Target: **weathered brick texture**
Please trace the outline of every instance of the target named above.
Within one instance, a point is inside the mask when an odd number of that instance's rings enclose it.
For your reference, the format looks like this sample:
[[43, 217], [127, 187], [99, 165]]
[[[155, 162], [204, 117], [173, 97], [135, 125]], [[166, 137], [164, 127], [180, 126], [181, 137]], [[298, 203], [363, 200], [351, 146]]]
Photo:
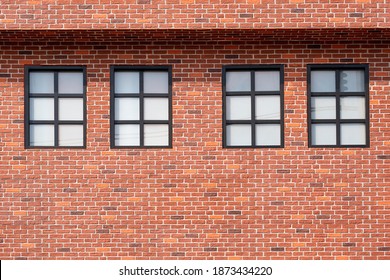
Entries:
[[[388, 30], [352, 30], [208, 31], [160, 31], [50, 31], [2, 32], [0, 43], [0, 123], [1, 129], [0, 182], [1, 200], [0, 205], [1, 229], [0, 258], [5, 259], [215, 259], [219, 258], [328, 259], [389, 259], [389, 229], [390, 202], [389, 198], [390, 112], [390, 54]], [[368, 63], [370, 67], [370, 148], [308, 148], [307, 127], [306, 64], [311, 63], [339, 63], [346, 59], [352, 63]], [[285, 64], [285, 149], [222, 149], [222, 117], [221, 66], [231, 64]], [[109, 65], [173, 65], [173, 149], [110, 149], [109, 140]], [[25, 149], [23, 124], [24, 88], [23, 78], [25, 65], [86, 65], [88, 75], [87, 102], [87, 149]]]
[[159, 28], [190, 29], [231, 28], [238, 29], [257, 28], [255, 29], [270, 28], [388, 28], [390, 23], [390, 3], [386, 0], [332, 0], [328, 1], [316, 0], [59, 0], [55, 1], [45, 0], [2, 0], [0, 7], [0, 29], [130, 29], [155, 29]]
[[[3, 0], [0, 7], [0, 259], [359, 259], [390, 259], [390, 253], [390, 41], [390, 7], [386, 0], [305, 1], [241, 0], [219, 1], [191, 0], [95, 0], [19, 1]], [[24, 149], [24, 69], [25, 65], [84, 65], [87, 70], [87, 149]], [[110, 149], [110, 69], [111, 65], [171, 65], [173, 78], [173, 147], [161, 149]], [[308, 148], [307, 105], [307, 64], [340, 64], [360, 63], [369, 64], [370, 147], [366, 148]], [[222, 148], [222, 66], [239, 64], [284, 64], [285, 148]]]

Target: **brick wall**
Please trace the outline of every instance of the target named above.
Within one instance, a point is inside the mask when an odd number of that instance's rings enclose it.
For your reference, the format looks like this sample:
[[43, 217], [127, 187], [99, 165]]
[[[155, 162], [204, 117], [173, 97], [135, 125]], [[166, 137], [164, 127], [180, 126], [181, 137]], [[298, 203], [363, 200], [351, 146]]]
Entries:
[[[390, 95], [390, 54], [388, 30], [340, 30], [195, 31], [165, 30], [143, 31], [4, 31], [0, 33], [0, 222], [0, 259], [285, 259], [388, 259], [390, 255], [389, 223], [390, 211]], [[308, 148], [307, 127], [306, 65], [310, 63], [368, 63], [370, 67], [370, 148]], [[109, 124], [109, 65], [172, 65], [173, 79], [173, 149], [109, 149]], [[221, 66], [231, 64], [283, 64], [285, 68], [285, 148], [222, 149], [222, 111]], [[87, 98], [87, 149], [24, 149], [24, 87], [23, 78], [25, 65], [86, 65], [88, 77]]]
[[328, 1], [314, 0], [176, 0], [61, 0], [54, 1], [48, 0], [2, 0], [0, 4], [0, 29], [131, 29], [145, 29], [168, 28], [172, 29], [245, 28], [359, 28], [388, 28], [390, 23], [390, 5], [387, 0], [332, 0]]

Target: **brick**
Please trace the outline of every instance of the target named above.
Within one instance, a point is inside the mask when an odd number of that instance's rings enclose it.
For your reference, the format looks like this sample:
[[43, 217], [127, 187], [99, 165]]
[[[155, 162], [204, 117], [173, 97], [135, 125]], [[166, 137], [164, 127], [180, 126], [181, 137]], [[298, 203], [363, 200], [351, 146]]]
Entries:
[[57, 248], [57, 252], [61, 252], [65, 253], [66, 252], [70, 252], [71, 251], [70, 248]]
[[[46, 14], [34, 14], [35, 20], [21, 19], [18, 14], [29, 14], [21, 4], [18, 11], [1, 6], [0, 33], [0, 124], [1, 134], [0, 173], [2, 221], [0, 259], [7, 259], [166, 259], [358, 259], [383, 259], [389, 257], [387, 223], [390, 212], [388, 185], [389, 140], [388, 135], [389, 49], [384, 38], [389, 38], [387, 13], [378, 17], [379, 3], [374, 10], [364, 3], [339, 2], [339, 11], [330, 10], [331, 3], [266, 1], [270, 11], [280, 7], [275, 15], [264, 10], [261, 1], [252, 1], [249, 9], [241, 1], [216, 1], [205, 4], [198, 0], [180, 4], [188, 10], [183, 14], [173, 1], [158, 9], [155, 1], [139, 5], [130, 1], [111, 1], [110, 12], [105, 9], [107, 0], [87, 2], [91, 9], [80, 9], [85, 1], [76, 0], [57, 11], [57, 15], [70, 15], [56, 23]], [[370, 67], [370, 148], [308, 148], [307, 105], [307, 65], [315, 63], [363, 63]], [[85, 65], [87, 70], [87, 149], [24, 148], [24, 66], [29, 65]], [[222, 148], [223, 126], [222, 70], [224, 65], [247, 65], [280, 64], [284, 66], [285, 113], [284, 148]], [[172, 148], [110, 148], [110, 69], [112, 65], [172, 66], [172, 109], [173, 135]], [[223, 9], [233, 13], [217, 13], [227, 17], [224, 22], [214, 13], [208, 13], [207, 9]], [[350, 13], [364, 11], [363, 18], [351, 18]], [[293, 8], [304, 9], [305, 13], [290, 13]], [[343, 22], [327, 20], [331, 16], [342, 18]], [[317, 15], [319, 8], [326, 17]], [[94, 13], [108, 16], [91, 17]], [[253, 17], [239, 17], [251, 13]]]
[[204, 248], [204, 251], [207, 252], [216, 252], [218, 249], [214, 247], [207, 247], [209, 248]]
[[378, 251], [384, 252], [386, 252], [390, 251], [390, 247], [380, 247], [379, 246]]
[[271, 248], [271, 251], [274, 252], [281, 252], [285, 251], [285, 248], [281, 247], [275, 247]]
[[311, 231], [308, 229], [296, 229], [296, 233], [308, 233]]
[[355, 247], [356, 245], [356, 243], [348, 242], [344, 242], [343, 245], [343, 247]]

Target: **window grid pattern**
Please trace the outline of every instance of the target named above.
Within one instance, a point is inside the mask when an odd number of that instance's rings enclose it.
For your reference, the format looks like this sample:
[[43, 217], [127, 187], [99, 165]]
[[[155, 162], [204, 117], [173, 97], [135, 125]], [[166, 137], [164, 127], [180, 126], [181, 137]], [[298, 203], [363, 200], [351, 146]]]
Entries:
[[[283, 65], [248, 66], [248, 65], [239, 66], [227, 66], [223, 67], [223, 126], [224, 130], [223, 137], [223, 146], [227, 148], [268, 147], [284, 147], [284, 103], [283, 99], [284, 91], [283, 86], [284, 82]], [[237, 73], [237, 77], [241, 80], [241, 85], [235, 86], [229, 80], [230, 73]], [[246, 133], [250, 135], [240, 143], [233, 143], [229, 138], [235, 135], [241, 138], [245, 138]], [[244, 77], [244, 73], [247, 73], [247, 78]], [[232, 116], [235, 109], [235, 116]], [[249, 106], [249, 109], [244, 109]]]
[[86, 148], [86, 67], [76, 66], [27, 66], [25, 70], [25, 148]]
[[369, 78], [368, 65], [308, 65], [308, 112], [309, 134], [309, 147], [369, 147]]
[[[111, 69], [111, 148], [123, 148], [127, 147], [132, 148], [142, 147], [153, 148], [161, 148], [172, 147], [172, 116], [171, 68], [166, 66], [142, 67], [120, 66], [113, 66]], [[120, 75], [127, 76], [132, 78], [126, 82], [128, 86], [122, 87], [119, 81]]]

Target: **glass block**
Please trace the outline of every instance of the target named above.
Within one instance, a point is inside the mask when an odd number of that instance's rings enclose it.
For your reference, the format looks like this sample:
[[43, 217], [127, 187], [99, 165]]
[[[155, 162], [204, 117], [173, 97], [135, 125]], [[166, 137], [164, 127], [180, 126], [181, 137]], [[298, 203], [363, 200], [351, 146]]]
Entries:
[[58, 90], [60, 94], [83, 94], [83, 85], [84, 87], [83, 78], [83, 73], [81, 72], [59, 72], [58, 75]]
[[115, 120], [138, 120], [140, 119], [139, 98], [115, 98]]
[[311, 129], [311, 141], [312, 145], [336, 145], [336, 124], [312, 124]]
[[226, 72], [226, 91], [229, 92], [251, 91], [251, 74], [250, 72], [238, 71], [230, 71]]
[[60, 98], [59, 101], [59, 120], [83, 120], [84, 108], [83, 99], [81, 98]]
[[118, 146], [139, 146], [140, 144], [140, 126], [136, 124], [123, 124], [119, 125], [115, 125], [115, 145]]
[[341, 104], [341, 119], [365, 119], [365, 98], [363, 97], [341, 97], [340, 106]]
[[258, 91], [279, 91], [280, 89], [280, 72], [278, 71], [257, 71], [259, 72], [255, 72], [255, 90]]
[[131, 71], [127, 72], [117, 71], [119, 72], [115, 72], [115, 93], [118, 94], [138, 94], [140, 91], [140, 83], [139, 85], [140, 77], [140, 73]]
[[30, 120], [54, 120], [54, 99], [52, 98], [31, 98], [30, 101]]
[[144, 119], [147, 120], [168, 120], [169, 118], [169, 111], [168, 98], [144, 98]]
[[146, 71], [148, 72], [144, 72], [144, 93], [160, 93], [167, 94], [168, 92], [168, 73], [166, 72], [158, 72]]
[[226, 125], [226, 142], [227, 146], [251, 146], [252, 141], [251, 130], [251, 125], [241, 124], [234, 124], [230, 125]]
[[365, 145], [366, 143], [366, 129], [365, 124], [353, 123], [343, 123], [345, 124], [341, 124], [341, 144], [344, 145]]
[[29, 75], [30, 81], [29, 80], [30, 93], [50, 94], [54, 94], [54, 73], [52, 72], [30, 72], [30, 77]]
[[336, 98], [334, 97], [312, 97], [311, 100], [311, 118], [314, 119], [335, 119], [336, 117]]
[[341, 75], [340, 82], [341, 92], [364, 92], [364, 71], [362, 70], [348, 70], [344, 71], [341, 71]]
[[251, 118], [251, 97], [249, 96], [227, 96], [226, 99], [226, 119], [229, 120], [250, 120]]
[[335, 92], [336, 90], [336, 72], [334, 71], [311, 71], [311, 92]]
[[54, 125], [30, 125], [30, 145], [33, 146], [54, 146]]
[[256, 102], [256, 119], [259, 120], [276, 120], [280, 119], [280, 115], [281, 113], [280, 111], [281, 107], [280, 100], [280, 96], [275, 96], [271, 95], [269, 96], [256, 96], [255, 100]]
[[169, 127], [168, 125], [160, 124], [146, 124], [148, 125], [144, 125], [144, 145], [147, 146], [168, 146], [169, 144]]
[[84, 132], [83, 125], [59, 125], [59, 146], [83, 146], [84, 134]]
[[261, 146], [280, 146], [281, 142], [281, 132], [280, 125], [278, 124], [257, 124], [256, 127], [256, 145]]

